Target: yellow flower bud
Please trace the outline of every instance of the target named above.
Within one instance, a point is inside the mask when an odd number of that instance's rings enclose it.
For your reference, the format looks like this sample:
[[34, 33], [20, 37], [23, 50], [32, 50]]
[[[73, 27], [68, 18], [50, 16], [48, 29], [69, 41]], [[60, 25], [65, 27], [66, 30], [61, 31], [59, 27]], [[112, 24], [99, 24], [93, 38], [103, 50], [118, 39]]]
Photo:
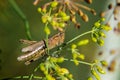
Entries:
[[104, 40], [101, 39], [96, 42], [101, 46], [105, 45], [104, 44]]
[[93, 80], [92, 77], [90, 77], [86, 80]]
[[76, 53], [72, 53], [73, 55], [73, 59], [76, 59], [78, 56], [78, 54]]
[[41, 63], [40, 66], [41, 71], [45, 71], [45, 67], [43, 63]]
[[51, 57], [50, 60], [52, 62], [57, 62], [57, 58], [55, 57]]
[[108, 65], [108, 63], [104, 60], [99, 62], [103, 65], [101, 66], [103, 66], [107, 67]]
[[105, 18], [102, 18], [99, 20], [104, 21], [105, 21]]
[[57, 1], [53, 1], [51, 4], [51, 8], [52, 6], [53, 8], [57, 6], [58, 4], [58, 2]]
[[97, 71], [102, 74], [105, 74], [105, 72], [100, 66], [96, 66]]
[[103, 24], [102, 28], [107, 31], [111, 30], [112, 28], [110, 26], [104, 25]]
[[84, 39], [86, 40], [79, 41], [78, 46], [80, 46], [85, 45], [89, 43], [89, 40], [88, 39]]
[[56, 26], [57, 21], [56, 23], [56, 21], [51, 21], [51, 25], [54, 26]]
[[55, 78], [48, 74], [49, 75], [46, 75], [47, 80], [55, 80]]
[[65, 68], [60, 68], [58, 71], [58, 73], [62, 75], [69, 74], [69, 71]]
[[94, 37], [92, 37], [92, 41], [95, 42], [97, 42], [97, 39]]
[[65, 16], [63, 17], [62, 18], [63, 21], [68, 21], [70, 18], [70, 16]]
[[94, 75], [94, 77], [98, 80], [100, 80], [100, 76], [97, 74], [95, 70], [91, 70], [92, 75]]
[[51, 34], [50, 33], [50, 29], [47, 27], [46, 26], [44, 30], [47, 35]]
[[61, 11], [59, 12], [59, 16], [64, 17], [66, 17], [67, 16], [65, 12]]
[[93, 62], [94, 63], [98, 63], [99, 62], [96, 58]]
[[77, 56], [79, 57], [79, 58], [83, 60], [85, 59], [85, 58], [84, 54], [81, 54]]
[[88, 16], [85, 14], [83, 14], [82, 19], [86, 22], [90, 21], [89, 20]]
[[100, 36], [105, 38], [106, 36], [103, 32], [99, 32], [99, 34]]
[[41, 12], [41, 8], [38, 8], [38, 12]]
[[78, 46], [76, 44], [72, 44], [71, 48], [74, 49]]
[[74, 62], [77, 67], [79, 64], [78, 60], [75, 59]]
[[65, 27], [65, 23], [59, 23], [59, 27], [63, 27], [61, 28]]
[[94, 26], [98, 28], [99, 28], [101, 24], [99, 22], [95, 22]]
[[59, 59], [56, 61], [60, 63], [64, 61], [64, 57], [59, 57], [61, 58], [57, 58]]
[[46, 23], [48, 20], [48, 16], [42, 16], [42, 18], [41, 18], [43, 23]]

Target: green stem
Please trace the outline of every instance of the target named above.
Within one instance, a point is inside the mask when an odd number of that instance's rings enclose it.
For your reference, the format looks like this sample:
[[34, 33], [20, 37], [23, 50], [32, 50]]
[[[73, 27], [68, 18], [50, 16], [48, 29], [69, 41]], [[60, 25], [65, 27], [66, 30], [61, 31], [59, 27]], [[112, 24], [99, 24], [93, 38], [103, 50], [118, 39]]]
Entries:
[[[46, 34], [46, 41], [45, 39], [46, 42], [47, 52], [49, 55], [49, 51], [48, 42], [48, 34]], [[48, 21], [45, 25], [46, 28], [48, 24]]]
[[34, 75], [32, 74], [31, 73], [29, 80], [33, 80], [32, 79]]
[[42, 77], [36, 76], [32, 77], [35, 79], [42, 79]]
[[[93, 63], [83, 62], [85, 61], [78, 61], [79, 63], [91, 66], [93, 66]], [[70, 59], [64, 59], [68, 61], [68, 60], [73, 62], [75, 61], [72, 59], [69, 60]]]
[[49, 10], [49, 17], [51, 15], [52, 9], [51, 7]]
[[[12, 78], [15, 79], [23, 79], [21, 78], [26, 79], [27, 79], [31, 76], [20, 76]], [[37, 79], [41, 79], [43, 78], [38, 76], [34, 76], [32, 78]], [[30, 80], [30, 79], [29, 78], [29, 80]]]
[[40, 64], [34, 69], [34, 73], [35, 72], [39, 69], [40, 65]]
[[29, 23], [26, 17], [19, 7], [18, 6], [14, 0], [8, 0], [12, 7], [17, 13], [23, 21], [25, 25], [26, 35], [27, 33], [27, 37], [30, 41], [32, 38], [30, 32]]
[[67, 42], [65, 43], [68, 44], [69, 44], [79, 38], [83, 36], [92, 32], [94, 31], [92, 30], [90, 31], [89, 31], [79, 35]]
[[17, 79], [24, 78], [22, 79], [27, 79], [31, 76], [16, 76], [18, 77], [13, 77], [13, 79]]
[[[82, 61], [78, 61], [79, 63], [91, 66], [94, 64]], [[69, 61], [73, 61], [75, 60], [71, 60]]]

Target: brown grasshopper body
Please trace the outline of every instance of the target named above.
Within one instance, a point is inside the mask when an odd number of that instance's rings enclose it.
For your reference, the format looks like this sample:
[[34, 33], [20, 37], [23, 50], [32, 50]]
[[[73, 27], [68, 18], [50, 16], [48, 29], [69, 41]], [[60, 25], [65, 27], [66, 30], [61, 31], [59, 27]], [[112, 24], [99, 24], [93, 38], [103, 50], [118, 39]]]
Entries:
[[[45, 55], [47, 49], [46, 44], [44, 40], [38, 42], [36, 41], [32, 41], [22, 40], [23, 44], [24, 43], [32, 44], [22, 49], [22, 52], [26, 53], [22, 55], [17, 58], [18, 61], [25, 61], [26, 66], [27, 65], [36, 60], [40, 58], [41, 57], [43, 56], [41, 55]], [[48, 39], [48, 48], [50, 49], [54, 48], [60, 44], [62, 44], [64, 41], [64, 32], [61, 32]]]

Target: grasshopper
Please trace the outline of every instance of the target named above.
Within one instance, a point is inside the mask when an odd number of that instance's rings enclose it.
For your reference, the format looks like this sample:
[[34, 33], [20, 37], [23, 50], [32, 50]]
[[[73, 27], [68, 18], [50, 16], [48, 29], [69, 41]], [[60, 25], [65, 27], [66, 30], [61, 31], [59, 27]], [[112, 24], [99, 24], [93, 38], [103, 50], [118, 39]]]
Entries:
[[25, 64], [28, 65], [32, 62], [39, 59], [41, 57], [46, 54], [46, 52], [47, 48], [51, 49], [54, 48], [59, 45], [63, 43], [64, 41], [64, 32], [59, 32], [59, 33], [55, 35], [48, 39], [48, 45], [46, 48], [46, 44], [45, 40], [37, 41], [39, 42], [35, 41], [23, 40], [20, 41], [24, 44], [28, 44], [30, 45], [24, 48], [22, 48], [22, 52], [26, 54], [24, 54], [22, 55], [17, 58], [18, 61], [25, 61]]

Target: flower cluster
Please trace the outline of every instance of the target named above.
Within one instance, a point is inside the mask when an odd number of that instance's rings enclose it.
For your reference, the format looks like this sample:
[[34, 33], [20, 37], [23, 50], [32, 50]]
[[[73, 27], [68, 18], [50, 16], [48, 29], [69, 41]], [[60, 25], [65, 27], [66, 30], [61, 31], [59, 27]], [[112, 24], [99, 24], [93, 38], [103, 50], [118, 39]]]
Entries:
[[79, 60], [81, 59], [82, 60], [86, 59], [85, 58], [84, 54], [79, 53], [78, 49], [77, 48], [77, 47], [82, 46], [88, 44], [89, 40], [87, 39], [79, 41], [77, 44], [72, 44], [71, 49], [72, 54], [73, 56], [73, 60], [72, 61], [77, 65], [79, 65]]
[[[46, 8], [47, 7], [39, 8], [38, 9], [38, 13], [39, 11], [42, 15], [42, 17], [41, 18], [43, 23], [46, 24], [45, 28], [49, 23], [56, 31], [56, 29], [60, 31], [63, 31], [63, 29], [66, 25], [66, 22], [70, 19], [70, 15], [69, 17], [65, 12], [61, 11], [60, 11], [56, 13], [51, 13], [54, 11], [54, 7], [55, 7], [59, 4], [55, 1], [54, 1], [50, 3], [50, 8], [48, 12]], [[48, 26], [46, 32], [47, 30], [50, 34], [50, 31], [48, 31]]]
[[61, 63], [65, 60], [64, 59], [63, 57], [55, 58], [57, 57], [48, 57], [45, 62], [40, 64], [40, 65], [41, 72], [42, 70], [45, 76], [44, 78], [43, 76], [43, 79], [48, 80], [57, 80], [55, 79], [60, 80], [73, 80], [72, 76], [73, 75], [69, 73], [68, 69], [64, 68], [62, 68], [56, 63]]
[[[80, 1], [70, 0], [52, 0], [52, 1], [45, 3], [41, 8], [41, 9], [39, 7], [39, 11], [41, 11], [42, 8], [43, 13], [44, 12], [47, 12], [47, 8], [51, 7], [52, 8], [52, 12], [56, 12], [54, 13], [56, 14], [60, 12], [68, 13], [69, 12], [68, 16], [69, 14], [70, 16], [70, 20], [74, 23], [77, 28], [81, 27], [80, 26], [80, 23], [77, 22], [76, 17], [76, 13], [81, 17], [83, 21], [88, 22], [89, 20], [88, 16], [86, 15], [88, 14], [86, 14], [81, 10], [84, 9], [91, 12], [93, 15], [97, 15], [96, 14], [95, 10], [88, 7], [79, 3], [83, 2], [82, 1], [78, 2]], [[83, 1], [88, 3], [92, 3], [92, 0], [83, 0]], [[54, 22], [54, 23], [57, 22], [56, 18]], [[63, 26], [64, 25], [62, 21], [62, 24], [59, 24]], [[37, 0], [34, 2], [36, 3], [39, 1]], [[67, 20], [64, 21], [68, 21], [68, 17], [69, 18], [67, 15]], [[44, 20], [45, 23], [47, 20]], [[53, 18], [52, 20], [54, 20]], [[51, 21], [51, 18], [50, 19]], [[57, 26], [58, 28], [58, 25]]]
[[[101, 80], [99, 74], [105, 74], [106, 72], [103, 69], [103, 68], [102, 68], [104, 65], [107, 65], [107, 62], [103, 60], [103, 61], [94, 60], [94, 61], [91, 67], [91, 73], [96, 78], [96, 80]], [[93, 80], [93, 78], [91, 77], [88, 78], [88, 80]], [[102, 65], [100, 66], [100, 65]], [[101, 67], [101, 66], [103, 66]]]
[[106, 36], [103, 31], [103, 30], [107, 31], [111, 30], [111, 27], [107, 25], [102, 24], [103, 21], [105, 21], [105, 18], [101, 18], [101, 19], [94, 23], [94, 25], [92, 29], [92, 35], [91, 33], [92, 39], [95, 43], [96, 42], [101, 46], [105, 45], [104, 44], [104, 42], [103, 38], [107, 37]]

